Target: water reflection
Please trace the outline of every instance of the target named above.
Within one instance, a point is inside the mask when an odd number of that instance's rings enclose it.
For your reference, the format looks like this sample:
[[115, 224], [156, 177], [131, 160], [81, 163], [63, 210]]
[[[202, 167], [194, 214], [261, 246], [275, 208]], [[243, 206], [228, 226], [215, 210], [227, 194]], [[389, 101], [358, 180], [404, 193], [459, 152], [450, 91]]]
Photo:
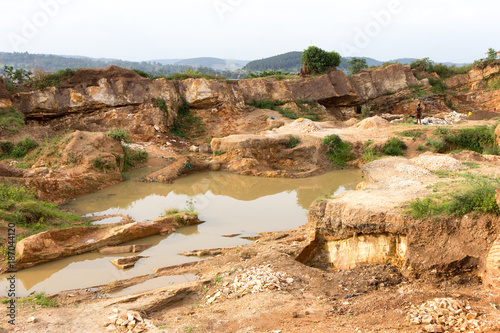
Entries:
[[[249, 177], [217, 172], [197, 174], [177, 180], [172, 184], [144, 183], [137, 180], [141, 173], [132, 174], [130, 180], [87, 196], [81, 197], [65, 207], [80, 214], [106, 215], [111, 214], [127, 214], [137, 221], [154, 219], [170, 208], [184, 209], [188, 207], [197, 211], [201, 220], [207, 221], [200, 225], [181, 228], [175, 233], [168, 236], [154, 236], [131, 242], [135, 244], [142, 243], [154, 245], [140, 254], [150, 258], [141, 259], [132, 269], [124, 271], [118, 269], [111, 264], [109, 260], [126, 255], [105, 256], [96, 252], [84, 254], [33, 267], [15, 274], [18, 280], [18, 296], [24, 296], [33, 291], [42, 291], [53, 293], [63, 290], [93, 286], [144, 274], [151, 274], [155, 268], [197, 260], [177, 255], [177, 253], [196, 249], [242, 245], [251, 242], [240, 237], [252, 236], [261, 231], [285, 230], [297, 227], [307, 222], [307, 210], [312, 201], [325, 194], [333, 192], [341, 192], [353, 189], [360, 180], [360, 172], [350, 170], [333, 172], [323, 175], [305, 179], [276, 179]], [[0, 290], [4, 291], [7, 284], [5, 278], [0, 283]], [[221, 237], [225, 234], [242, 234], [233, 238]]]

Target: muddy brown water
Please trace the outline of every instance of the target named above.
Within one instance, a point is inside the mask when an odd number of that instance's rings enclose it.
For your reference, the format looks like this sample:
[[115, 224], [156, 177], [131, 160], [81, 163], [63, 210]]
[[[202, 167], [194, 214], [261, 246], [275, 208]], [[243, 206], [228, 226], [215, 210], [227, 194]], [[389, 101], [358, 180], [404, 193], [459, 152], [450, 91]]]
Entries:
[[[87, 196], [80, 197], [64, 207], [69, 210], [83, 215], [127, 214], [137, 221], [151, 220], [161, 215], [168, 209], [194, 209], [205, 223], [180, 229], [168, 236], [154, 236], [130, 242], [134, 244], [145, 243], [154, 245], [139, 255], [150, 257], [139, 260], [133, 268], [126, 270], [117, 269], [109, 260], [128, 255], [104, 255], [94, 252], [71, 257], [29, 268], [16, 273], [16, 296], [25, 296], [35, 291], [50, 294], [65, 290], [90, 287], [140, 275], [153, 274], [153, 269], [198, 260], [198, 258], [181, 256], [177, 253], [198, 249], [244, 245], [251, 242], [241, 237], [254, 236], [257, 232], [285, 230], [296, 228], [307, 223], [307, 210], [311, 203], [320, 196], [331, 193], [339, 193], [354, 189], [361, 180], [361, 173], [357, 170], [344, 170], [331, 172], [320, 176], [302, 179], [261, 178], [218, 172], [199, 173], [176, 180], [173, 184], [151, 183], [141, 182], [139, 178], [152, 171], [148, 168], [129, 173], [129, 180]], [[1, 293], [6, 296], [8, 283], [4, 275], [0, 284]], [[100, 223], [115, 223], [117, 218], [100, 220]], [[240, 234], [235, 237], [223, 237], [231, 234]]]

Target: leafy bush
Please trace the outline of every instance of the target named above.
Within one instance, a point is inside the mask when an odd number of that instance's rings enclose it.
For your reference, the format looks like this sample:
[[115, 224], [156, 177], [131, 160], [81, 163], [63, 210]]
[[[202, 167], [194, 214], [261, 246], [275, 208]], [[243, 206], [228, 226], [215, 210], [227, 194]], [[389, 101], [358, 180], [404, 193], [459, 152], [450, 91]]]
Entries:
[[298, 137], [291, 135], [289, 135], [289, 141], [287, 145], [288, 148], [295, 148], [301, 141], [302, 140]]
[[404, 155], [404, 150], [406, 150], [407, 146], [404, 142], [397, 138], [391, 138], [390, 140], [383, 145], [383, 152], [385, 155], [396, 156], [400, 156]]
[[126, 130], [122, 129], [114, 129], [114, 130], [107, 132], [106, 135], [112, 138], [121, 142], [122, 141], [126, 143], [128, 143], [130, 142], [130, 138]]
[[331, 161], [337, 166], [345, 166], [347, 161], [351, 160], [353, 158], [351, 146], [347, 143], [341, 140], [339, 136], [335, 135], [331, 135], [323, 139], [323, 143], [327, 149], [327, 153]]
[[458, 216], [464, 215], [470, 212], [475, 211], [500, 215], [500, 209], [496, 201], [495, 195], [495, 191], [498, 185], [494, 185], [488, 182], [480, 182], [471, 190], [464, 193], [454, 195], [453, 200], [449, 208], [451, 212]]
[[13, 106], [8, 109], [0, 109], [0, 126], [9, 133], [12, 134], [17, 133], [21, 127], [25, 125], [24, 119], [24, 115]]
[[10, 141], [0, 141], [0, 150], [4, 153], [2, 154], [8, 155], [11, 153], [14, 148], [14, 143], [13, 143]]
[[25, 137], [14, 144], [14, 147], [7, 157], [16, 158], [14, 159], [21, 158], [22, 158], [27, 155], [29, 151], [39, 146], [38, 145], [38, 144], [28, 136]]
[[452, 133], [449, 133], [444, 136], [444, 138], [449, 145], [451, 149], [460, 149], [471, 150], [482, 154], [484, 150], [491, 147], [496, 146], [496, 142], [494, 130], [495, 130], [495, 126], [490, 127], [486, 126], [480, 126], [478, 127], [461, 129]]
[[204, 130], [201, 123], [201, 119], [190, 112], [190, 107], [186, 100], [183, 99], [183, 102], [178, 111], [177, 118], [174, 123], [170, 131], [173, 134], [183, 138], [196, 136], [201, 134]]
[[106, 169], [111, 169], [116, 167], [116, 164], [112, 163], [109, 162], [105, 160], [99, 155], [99, 156], [93, 159], [92, 158], [92, 163], [95, 168], [102, 171]]
[[128, 170], [137, 165], [146, 162], [148, 158], [148, 154], [146, 150], [142, 149], [136, 150], [134, 150], [126, 146], [123, 147], [124, 155], [124, 159], [123, 170]]
[[311, 46], [303, 51], [301, 58], [301, 62], [306, 70], [314, 74], [322, 74], [326, 72], [329, 68], [339, 66], [341, 62], [341, 57], [338, 53], [333, 51], [329, 52], [323, 50], [315, 46]]
[[447, 87], [443, 80], [439, 78], [431, 78], [433, 77], [429, 78], [429, 82], [431, 85], [432, 86], [431, 91], [436, 94], [441, 94], [445, 92], [447, 88]]

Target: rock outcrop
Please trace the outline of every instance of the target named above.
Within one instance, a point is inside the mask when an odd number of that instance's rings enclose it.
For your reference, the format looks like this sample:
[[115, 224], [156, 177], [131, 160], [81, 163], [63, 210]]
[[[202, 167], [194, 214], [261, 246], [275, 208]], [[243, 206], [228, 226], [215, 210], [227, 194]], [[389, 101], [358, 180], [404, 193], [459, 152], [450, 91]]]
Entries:
[[328, 160], [325, 146], [321, 143], [321, 139], [308, 136], [300, 135], [300, 141], [295, 147], [290, 145], [291, 140], [290, 135], [284, 134], [268, 134], [264, 135], [233, 135], [223, 138], [214, 138], [211, 142], [211, 150], [221, 154], [216, 160], [222, 163], [222, 169], [241, 174], [248, 175], [272, 177], [303, 177], [313, 175], [325, 170], [329, 167], [330, 163]]
[[60, 202], [61, 198], [65, 200], [81, 195], [91, 193], [110, 185], [114, 184], [123, 180], [120, 171], [120, 167], [124, 160], [124, 153], [120, 142], [102, 133], [96, 133], [77, 131], [66, 136], [59, 141], [42, 149], [42, 153], [36, 160], [32, 168], [25, 170], [22, 181], [31, 188], [35, 189], [38, 197], [45, 201]]
[[[274, 100], [316, 100], [322, 105], [328, 108], [357, 105], [370, 99], [381, 96], [389, 92], [396, 92], [418, 82], [407, 65], [396, 64], [371, 71], [367, 70], [349, 77], [339, 70], [334, 70], [329, 73], [318, 77], [279, 81], [262, 78], [235, 81], [196, 79], [188, 79], [176, 82], [163, 79], [149, 80], [132, 71], [113, 66], [102, 69], [86, 69], [78, 70], [58, 87], [49, 87], [42, 90], [18, 93], [13, 96], [14, 105], [22, 111], [28, 120], [50, 121], [58, 129], [67, 128], [80, 130], [103, 131], [112, 128], [122, 127], [134, 134], [153, 135], [157, 132], [164, 132], [171, 127], [177, 116], [177, 112], [184, 99], [192, 109], [200, 109], [210, 112], [233, 112], [245, 109], [247, 104], [255, 100], [267, 99]], [[162, 99], [166, 105], [159, 107], [158, 99]]]
[[173, 216], [160, 217], [151, 221], [141, 222], [136, 222], [115, 226], [77, 227], [59, 230], [52, 230], [33, 235], [24, 239], [17, 243], [16, 248], [16, 267], [18, 270], [55, 260], [96, 250], [103, 247], [113, 246], [157, 234], [165, 235], [173, 232], [179, 227], [202, 223], [196, 215], [186, 214], [181, 214]]
[[[479, 219], [450, 217], [430, 222], [411, 219], [401, 213], [409, 200], [426, 197], [432, 193], [429, 185], [439, 182], [439, 178], [428, 170], [440, 169], [449, 170], [451, 163], [460, 168], [460, 163], [448, 156], [426, 155], [413, 160], [407, 160], [403, 158], [387, 158], [366, 164], [362, 168], [366, 181], [361, 190], [314, 202], [309, 211], [308, 220], [314, 231], [314, 241], [299, 255], [299, 259], [314, 265], [327, 266], [342, 269], [350, 269], [359, 265], [389, 263], [399, 265], [407, 275], [419, 275], [448, 276], [473, 271], [480, 274], [494, 258], [497, 251], [493, 247], [487, 260], [488, 251], [500, 233], [500, 227], [494, 222], [497, 218], [493, 216], [484, 216]], [[472, 248], [463, 244], [476, 244]]]
[[[18, 109], [22, 111], [28, 120], [40, 120], [44, 121], [56, 119], [54, 123], [56, 129], [62, 129], [67, 128], [80, 130], [103, 131], [119, 127], [127, 129], [131, 133], [146, 134], [153, 135], [156, 131], [164, 132], [172, 125], [177, 116], [177, 111], [182, 102], [174, 82], [161, 79], [151, 81], [132, 71], [115, 66], [110, 66], [103, 69], [85, 69], [79, 70], [59, 87], [50, 87], [43, 90], [17, 93], [13, 98], [14, 103]], [[158, 107], [157, 98], [165, 100], [165, 106], [163, 110]]]
[[380, 67], [373, 70], [371, 69], [365, 69], [349, 77], [349, 81], [354, 90], [363, 103], [370, 99], [373, 99], [388, 93], [394, 93], [406, 88], [411, 85], [417, 85], [420, 83], [413, 74], [409, 65], [404, 66], [398, 63], [399, 64], [393, 64], [386, 67]]
[[484, 68], [476, 67], [472, 68], [468, 73], [454, 76], [445, 80], [444, 81], [448, 88], [467, 87], [474, 89], [479, 87], [482, 84], [483, 80], [487, 80], [491, 77], [500, 73], [500, 60], [492, 63], [488, 65]]
[[7, 87], [5, 83], [1, 78], [0, 81], [0, 109], [6, 108], [11, 106], [12, 105], [11, 96], [10, 92], [7, 89]]

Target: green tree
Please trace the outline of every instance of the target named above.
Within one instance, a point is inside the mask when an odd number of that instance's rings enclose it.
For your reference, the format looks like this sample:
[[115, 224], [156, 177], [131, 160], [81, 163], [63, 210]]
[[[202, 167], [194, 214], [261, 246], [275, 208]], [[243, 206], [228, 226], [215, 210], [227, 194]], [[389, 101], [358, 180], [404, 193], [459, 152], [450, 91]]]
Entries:
[[487, 61], [491, 61], [491, 62], [496, 60], [497, 58], [497, 51], [492, 48], [489, 48], [487, 54], [486, 52], [487, 56]]
[[350, 74], [355, 74], [359, 72], [363, 69], [368, 67], [367, 62], [365, 58], [359, 58], [353, 57], [352, 59], [348, 61], [349, 67], [348, 67]]
[[15, 69], [11, 66], [4, 66], [4, 71], [11, 82], [22, 83], [29, 80], [32, 73], [23, 69]]
[[416, 69], [418, 71], [424, 71], [429, 72], [433, 67], [434, 62], [427, 57], [426, 58], [420, 59], [413, 61], [410, 65], [412, 69]]
[[309, 73], [321, 74], [325, 73], [329, 68], [339, 66], [341, 62], [341, 55], [334, 51], [330, 52], [325, 51], [315, 46], [310, 46], [302, 53], [301, 62], [302, 63], [304, 72]]

